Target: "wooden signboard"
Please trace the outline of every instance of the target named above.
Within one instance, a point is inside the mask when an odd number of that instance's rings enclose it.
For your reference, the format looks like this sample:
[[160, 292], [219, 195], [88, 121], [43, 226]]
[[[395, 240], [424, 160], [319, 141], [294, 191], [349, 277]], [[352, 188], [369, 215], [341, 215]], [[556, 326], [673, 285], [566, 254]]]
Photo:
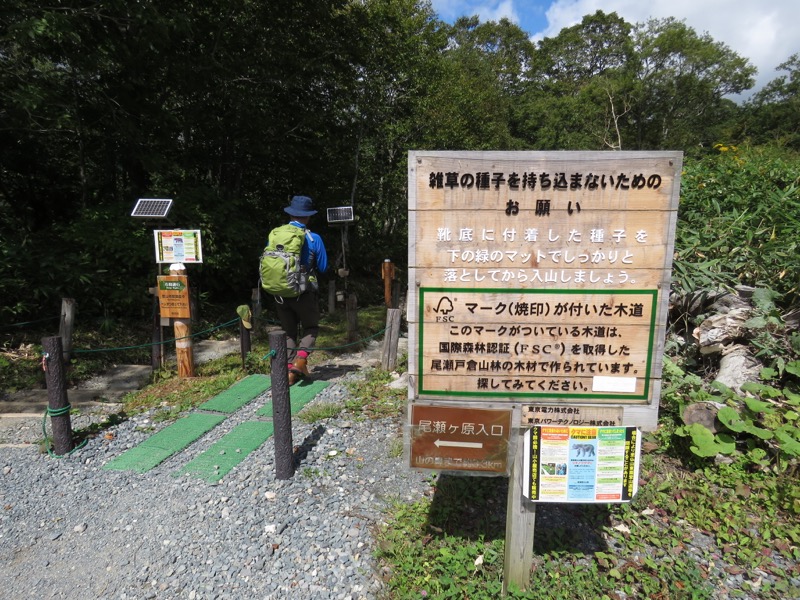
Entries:
[[511, 411], [424, 405], [414, 404], [411, 411], [411, 428], [410, 443], [411, 465], [417, 468], [454, 471], [476, 471], [506, 474], [508, 470], [508, 449], [511, 427]]
[[158, 294], [160, 310], [160, 316], [164, 318], [187, 319], [191, 317], [188, 281], [188, 277], [184, 275], [170, 275], [168, 276], [158, 276]]
[[661, 367], [682, 159], [680, 152], [414, 152], [409, 152], [409, 334], [410, 400], [519, 410], [520, 426], [531, 426], [531, 412], [538, 406], [585, 406], [612, 415], [601, 422], [651, 429], [657, 425]]

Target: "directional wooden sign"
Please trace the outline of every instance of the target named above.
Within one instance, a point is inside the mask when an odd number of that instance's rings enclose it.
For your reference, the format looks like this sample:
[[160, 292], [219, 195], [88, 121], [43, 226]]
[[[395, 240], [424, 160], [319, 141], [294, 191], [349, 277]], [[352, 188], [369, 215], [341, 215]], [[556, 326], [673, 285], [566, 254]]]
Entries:
[[508, 469], [508, 452], [512, 410], [499, 410], [413, 404], [411, 408], [410, 447], [410, 466], [416, 468], [452, 471], [475, 471], [495, 473], [506, 473]]

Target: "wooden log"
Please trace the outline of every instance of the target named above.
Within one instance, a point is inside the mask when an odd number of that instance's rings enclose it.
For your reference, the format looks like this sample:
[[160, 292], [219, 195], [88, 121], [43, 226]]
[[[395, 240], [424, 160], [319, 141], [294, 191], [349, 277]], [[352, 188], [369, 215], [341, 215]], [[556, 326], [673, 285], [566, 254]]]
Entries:
[[59, 329], [59, 336], [62, 340], [63, 351], [62, 358], [64, 364], [69, 364], [71, 357], [73, 345], [72, 340], [73, 335], [76, 310], [76, 301], [71, 298], [62, 298], [62, 302], [61, 315]]
[[273, 411], [273, 416], [275, 451], [276, 478], [284, 480], [292, 478], [295, 471], [293, 448], [290, 397], [288, 377], [286, 334], [283, 330], [275, 330], [268, 334], [269, 344], [272, 351], [271, 366], [271, 392]]
[[63, 350], [61, 337], [49, 337], [41, 339], [45, 359], [44, 361], [46, 381], [48, 396], [48, 413], [51, 418], [53, 437], [53, 448], [55, 453], [60, 456], [67, 455], [73, 448], [70, 408], [68, 400], [66, 380], [63, 363], [61, 359]]
[[721, 352], [724, 347], [746, 336], [747, 330], [744, 326], [745, 322], [752, 316], [752, 310], [748, 307], [734, 308], [724, 314], [716, 314], [706, 319], [694, 330], [693, 335], [699, 346], [701, 354], [710, 354]]
[[746, 383], [758, 381], [759, 376], [762, 366], [758, 360], [754, 357], [748, 347], [740, 344], [734, 344], [723, 349], [720, 361], [720, 368], [714, 380], [727, 386], [737, 393], [741, 393], [741, 386]]
[[399, 309], [389, 308], [387, 312], [386, 330], [384, 338], [382, 357], [382, 368], [385, 370], [394, 370], [397, 363], [397, 352], [400, 332], [401, 314]]
[[[191, 317], [187, 318], [173, 318], [173, 328], [176, 347], [177, 369], [179, 378], [183, 378], [194, 377], [193, 340], [191, 336]], [[179, 263], [170, 266], [170, 275], [186, 275], [185, 266]]]
[[175, 319], [173, 323], [176, 349], [177, 369], [179, 378], [183, 378], [194, 377], [193, 345], [191, 335], [191, 326], [189, 320]]

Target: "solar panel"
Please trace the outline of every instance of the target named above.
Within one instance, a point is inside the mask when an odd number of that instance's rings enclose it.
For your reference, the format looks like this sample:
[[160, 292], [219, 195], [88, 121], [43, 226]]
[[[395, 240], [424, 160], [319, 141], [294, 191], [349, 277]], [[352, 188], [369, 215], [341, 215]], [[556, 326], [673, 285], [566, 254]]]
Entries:
[[327, 208], [327, 217], [328, 223], [345, 223], [354, 221], [353, 208], [350, 206], [345, 206], [341, 207]]
[[136, 204], [131, 215], [132, 217], [143, 218], [165, 218], [171, 207], [172, 199], [139, 199]]

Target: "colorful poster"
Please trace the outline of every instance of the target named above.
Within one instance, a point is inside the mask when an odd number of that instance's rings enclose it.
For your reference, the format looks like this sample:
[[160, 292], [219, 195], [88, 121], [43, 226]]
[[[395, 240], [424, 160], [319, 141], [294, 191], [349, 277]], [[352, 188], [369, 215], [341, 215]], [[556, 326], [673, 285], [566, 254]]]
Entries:
[[640, 433], [636, 427], [568, 427], [536, 426], [526, 432], [525, 441], [525, 464], [523, 488], [528, 499], [537, 502], [584, 503], [617, 503], [630, 501], [637, 493], [640, 452]]
[[156, 263], [203, 263], [201, 235], [199, 230], [154, 230], [155, 241]]

